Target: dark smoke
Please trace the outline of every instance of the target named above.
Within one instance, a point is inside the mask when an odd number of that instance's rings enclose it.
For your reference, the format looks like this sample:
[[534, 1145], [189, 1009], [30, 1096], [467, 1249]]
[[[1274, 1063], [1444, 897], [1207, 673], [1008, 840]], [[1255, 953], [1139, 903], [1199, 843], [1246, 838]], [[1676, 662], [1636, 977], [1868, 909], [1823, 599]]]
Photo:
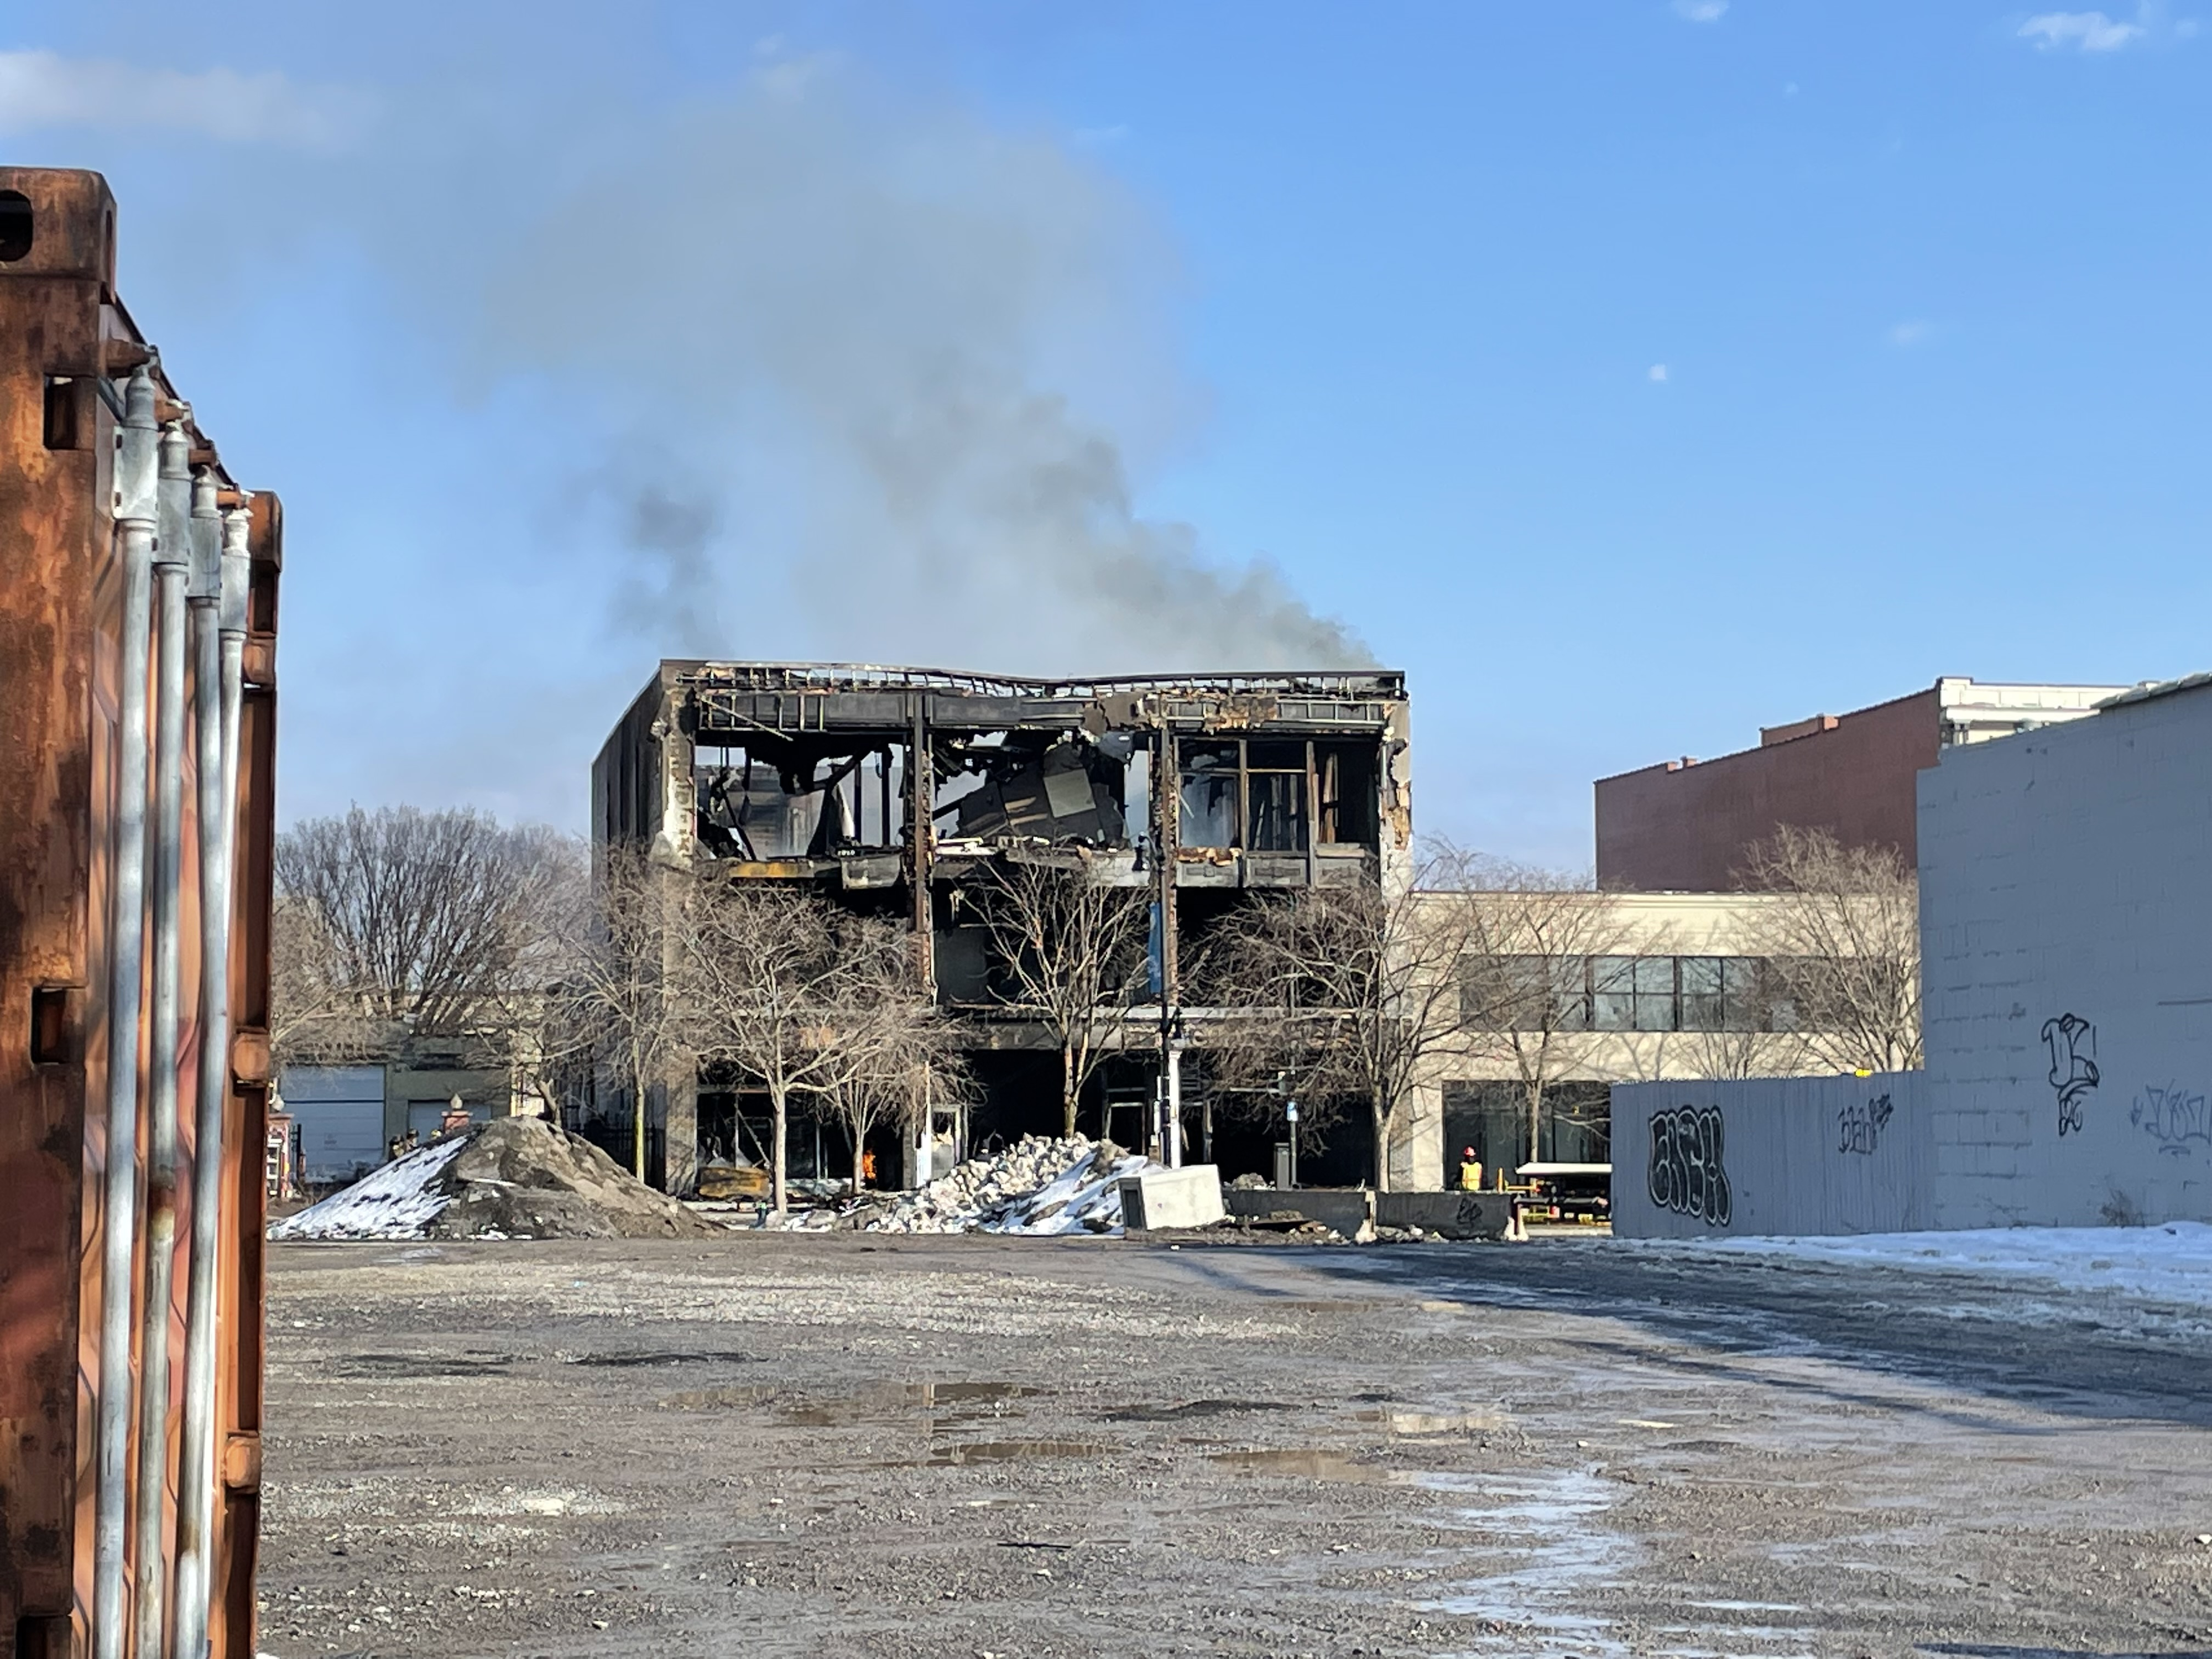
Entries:
[[622, 447], [656, 459], [625, 488], [619, 507], [641, 568], [617, 584], [617, 618], [645, 641], [734, 653], [924, 660], [1041, 672], [1342, 665], [1371, 660], [1344, 624], [1316, 615], [1267, 562], [1224, 566], [1202, 556], [1194, 532], [1137, 513], [1119, 426], [1169, 442], [1193, 398], [1175, 373], [1163, 318], [1174, 261], [1147, 218], [1105, 173], [1048, 136], [1003, 131], [953, 108], [897, 100], [836, 65], [783, 64], [757, 76], [723, 103], [651, 130], [640, 150], [550, 207], [494, 274], [478, 340], [488, 369], [580, 383], [623, 430]]

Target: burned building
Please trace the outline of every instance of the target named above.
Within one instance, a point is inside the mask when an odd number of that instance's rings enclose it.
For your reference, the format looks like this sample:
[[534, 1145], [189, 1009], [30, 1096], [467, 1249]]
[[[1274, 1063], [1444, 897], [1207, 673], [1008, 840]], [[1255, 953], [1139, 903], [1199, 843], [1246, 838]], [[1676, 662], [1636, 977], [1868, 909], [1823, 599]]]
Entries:
[[[660, 863], [687, 869], [710, 860], [733, 881], [805, 884], [856, 909], [898, 915], [912, 933], [924, 981], [940, 1005], [964, 1014], [977, 1090], [970, 1103], [924, 1140], [954, 1151], [1060, 1127], [1060, 1091], [1040, 1073], [1058, 1064], [995, 994], [989, 940], [966, 898], [996, 860], [1056, 861], [1150, 895], [1157, 1019], [1127, 1033], [1084, 1106], [1083, 1128], [1143, 1143], [1146, 1122], [1182, 1126], [1194, 1154], [1215, 1150], [1202, 1089], [1150, 1119], [1149, 1103], [1178, 1089], [1181, 1047], [1203, 1040], [1204, 1010], [1184, 1008], [1182, 964], [1191, 940], [1258, 893], [1377, 879], [1401, 886], [1412, 878], [1408, 708], [1402, 674], [1382, 671], [1149, 676], [1058, 681], [880, 665], [665, 661], [616, 726], [592, 770], [594, 842], [647, 846]], [[744, 1138], [744, 1102], [678, 1089], [654, 1112], [650, 1163], [667, 1187], [683, 1188], [702, 1155]]]

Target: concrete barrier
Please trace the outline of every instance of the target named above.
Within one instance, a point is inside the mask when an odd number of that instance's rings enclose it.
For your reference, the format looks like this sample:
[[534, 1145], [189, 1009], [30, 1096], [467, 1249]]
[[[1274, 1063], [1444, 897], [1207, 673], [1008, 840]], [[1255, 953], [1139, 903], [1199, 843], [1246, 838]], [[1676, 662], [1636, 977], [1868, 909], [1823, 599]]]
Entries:
[[1448, 1239], [1501, 1239], [1517, 1235], [1515, 1213], [1516, 1200], [1509, 1193], [1447, 1191], [1443, 1192], [1390, 1192], [1376, 1195], [1374, 1217], [1378, 1225], [1404, 1229], [1415, 1227]]
[[1155, 1170], [1121, 1179], [1120, 1185], [1124, 1226], [1128, 1231], [1204, 1227], [1222, 1221], [1227, 1216], [1217, 1166], [1197, 1165], [1172, 1170]]
[[1332, 1228], [1347, 1238], [1353, 1238], [1375, 1219], [1375, 1194], [1368, 1189], [1288, 1188], [1231, 1188], [1224, 1190], [1222, 1199], [1229, 1214], [1259, 1221], [1289, 1212]]

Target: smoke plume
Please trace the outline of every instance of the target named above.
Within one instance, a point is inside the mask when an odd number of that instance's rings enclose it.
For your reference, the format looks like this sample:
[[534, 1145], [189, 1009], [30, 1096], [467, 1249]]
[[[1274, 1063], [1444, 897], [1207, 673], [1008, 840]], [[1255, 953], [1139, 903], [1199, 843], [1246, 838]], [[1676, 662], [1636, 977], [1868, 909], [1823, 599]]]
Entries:
[[898, 100], [837, 64], [779, 64], [757, 75], [726, 101], [667, 120], [538, 215], [489, 274], [475, 339], [481, 371], [586, 387], [625, 460], [598, 483], [634, 564], [615, 581], [617, 616], [630, 632], [729, 654], [817, 654], [1051, 672], [1342, 665], [1370, 659], [1344, 625], [1314, 614], [1268, 563], [1210, 563], [1189, 529], [1137, 513], [1121, 432], [1168, 442], [1193, 401], [1175, 372], [1164, 319], [1174, 262], [1146, 217], [1107, 174], [1052, 137], [994, 129], [957, 108]]

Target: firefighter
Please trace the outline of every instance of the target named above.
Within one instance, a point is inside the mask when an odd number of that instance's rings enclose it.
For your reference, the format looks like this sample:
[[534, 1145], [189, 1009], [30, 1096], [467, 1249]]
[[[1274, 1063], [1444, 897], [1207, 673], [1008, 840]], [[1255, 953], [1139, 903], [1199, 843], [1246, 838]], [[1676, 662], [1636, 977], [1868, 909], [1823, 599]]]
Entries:
[[1481, 1189], [1483, 1169], [1473, 1146], [1463, 1147], [1462, 1160], [1460, 1169], [1460, 1187], [1464, 1191], [1478, 1191]]

